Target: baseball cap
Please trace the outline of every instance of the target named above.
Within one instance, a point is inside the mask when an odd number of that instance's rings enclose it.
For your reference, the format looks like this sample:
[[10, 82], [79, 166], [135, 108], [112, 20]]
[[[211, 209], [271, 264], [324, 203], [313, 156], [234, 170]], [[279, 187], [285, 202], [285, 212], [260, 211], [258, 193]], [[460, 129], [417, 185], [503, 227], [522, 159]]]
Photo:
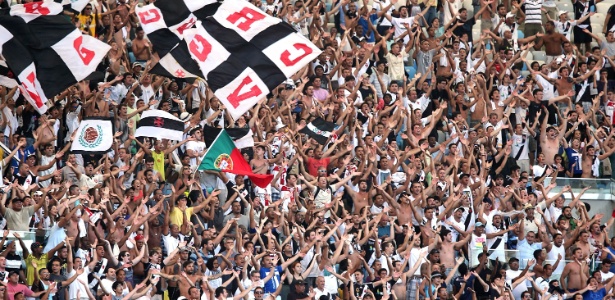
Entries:
[[42, 248], [43, 248], [42, 244], [38, 242], [35, 242], [31, 244], [31, 249]]
[[43, 195], [43, 192], [41, 191], [36, 191], [32, 194], [38, 196]]
[[567, 14], [567, 11], [563, 10], [561, 10], [558, 12], [558, 16], [561, 16], [563, 14]]
[[135, 241], [140, 241], [144, 239], [144, 236], [140, 234], [139, 234], [135, 236]]
[[433, 272], [431, 276], [432, 280], [433, 279], [437, 277], [443, 278], [441, 277], [443, 277], [441, 273], [439, 272]]
[[306, 282], [300, 279], [298, 280], [297, 280], [293, 283], [296, 285], [304, 285], [305, 283]]
[[476, 222], [475, 225], [475, 227], [484, 227], [485, 225], [481, 222]]
[[524, 210], [530, 209], [534, 209], [535, 208], [531, 205], [533, 204], [528, 203], [524, 206]]

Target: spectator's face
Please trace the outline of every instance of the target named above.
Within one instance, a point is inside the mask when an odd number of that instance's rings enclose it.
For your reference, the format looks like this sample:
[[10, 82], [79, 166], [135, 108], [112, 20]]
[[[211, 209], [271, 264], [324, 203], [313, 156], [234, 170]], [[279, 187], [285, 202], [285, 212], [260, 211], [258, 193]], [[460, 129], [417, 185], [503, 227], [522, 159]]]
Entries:
[[511, 270], [518, 270], [519, 266], [519, 262], [515, 260], [515, 261], [510, 262], [509, 265]]
[[607, 273], [609, 272], [611, 265], [611, 263], [609, 262], [603, 262], [601, 266], [602, 272]]

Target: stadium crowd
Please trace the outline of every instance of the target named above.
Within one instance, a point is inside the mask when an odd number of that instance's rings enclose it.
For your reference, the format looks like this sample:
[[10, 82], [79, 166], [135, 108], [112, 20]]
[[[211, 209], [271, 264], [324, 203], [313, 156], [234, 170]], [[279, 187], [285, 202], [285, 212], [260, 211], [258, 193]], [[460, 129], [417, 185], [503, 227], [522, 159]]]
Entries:
[[[598, 16], [596, 0], [564, 0], [571, 12], [558, 10], [555, 0], [429, 0], [385, 1], [253, 0], [253, 5], [289, 24], [323, 50], [323, 54], [240, 118], [234, 120], [201, 78], [193, 82], [149, 73], [159, 59], [139, 24], [134, 8], [152, 1], [92, 0], [82, 12], [64, 11], [80, 30], [113, 46], [98, 70], [106, 74], [104, 82], [82, 81], [51, 100], [47, 114], [40, 116], [16, 89], [0, 88], [0, 139], [4, 144], [1, 163], [0, 199], [0, 298], [5, 300], [46, 299], [290, 300], [515, 299], [614, 299], [615, 241], [609, 232], [615, 217], [591, 210], [581, 197], [591, 184], [570, 187], [569, 183], [615, 177], [615, 94], [615, 2], [603, 16], [602, 31], [591, 28]], [[246, 176], [197, 169], [208, 148], [206, 126], [250, 129], [255, 146], [240, 149], [254, 173], [275, 175], [268, 188], [256, 187]], [[87, 117], [114, 117], [116, 132], [112, 151], [103, 155], [72, 154], [69, 150], [81, 120]], [[185, 141], [134, 137], [141, 112], [152, 109], [167, 111], [185, 122]], [[317, 117], [336, 125], [329, 133], [310, 125]], [[322, 146], [305, 129], [328, 139]], [[0, 0], [1, 8], [9, 8], [10, 0]]]

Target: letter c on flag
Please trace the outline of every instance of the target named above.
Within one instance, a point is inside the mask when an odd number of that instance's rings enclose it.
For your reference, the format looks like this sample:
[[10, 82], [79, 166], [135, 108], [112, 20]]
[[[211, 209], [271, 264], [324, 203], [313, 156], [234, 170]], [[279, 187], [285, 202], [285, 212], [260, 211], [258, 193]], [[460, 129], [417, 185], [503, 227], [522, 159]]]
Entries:
[[142, 24], [150, 24], [148, 23], [156, 22], [160, 20], [161, 16], [158, 10], [156, 9], [151, 9], [146, 11], [138, 13], [139, 18]]
[[281, 55], [280, 58], [283, 63], [287, 66], [293, 66], [300, 61], [305, 57], [313, 52], [311, 48], [307, 45], [303, 43], [296, 43], [292, 46], [297, 50], [303, 51], [303, 54], [300, 55], [293, 59], [290, 58], [291, 54], [289, 50], [285, 50]]
[[212, 47], [211, 45], [203, 36], [196, 34], [190, 43], [189, 48], [190, 52], [195, 55], [197, 59], [202, 62], [205, 62], [208, 56], [211, 53]]

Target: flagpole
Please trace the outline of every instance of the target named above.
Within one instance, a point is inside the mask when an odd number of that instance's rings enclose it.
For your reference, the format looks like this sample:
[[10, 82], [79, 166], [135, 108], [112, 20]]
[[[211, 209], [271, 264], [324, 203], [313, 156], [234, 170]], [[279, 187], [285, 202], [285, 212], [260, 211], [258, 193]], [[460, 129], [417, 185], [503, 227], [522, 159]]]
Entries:
[[[207, 150], [200, 159], [198, 163], [198, 165], [199, 167], [205, 157], [208, 153], [211, 148], [212, 145], [214, 145], [222, 133], [225, 132], [225, 129], [221, 129], [219, 133], [213, 141], [209, 146], [211, 146], [207, 148]], [[198, 170], [199, 172], [198, 168], [197, 166], [197, 172]], [[204, 171], [205, 170], [200, 170], [200, 171]]]

